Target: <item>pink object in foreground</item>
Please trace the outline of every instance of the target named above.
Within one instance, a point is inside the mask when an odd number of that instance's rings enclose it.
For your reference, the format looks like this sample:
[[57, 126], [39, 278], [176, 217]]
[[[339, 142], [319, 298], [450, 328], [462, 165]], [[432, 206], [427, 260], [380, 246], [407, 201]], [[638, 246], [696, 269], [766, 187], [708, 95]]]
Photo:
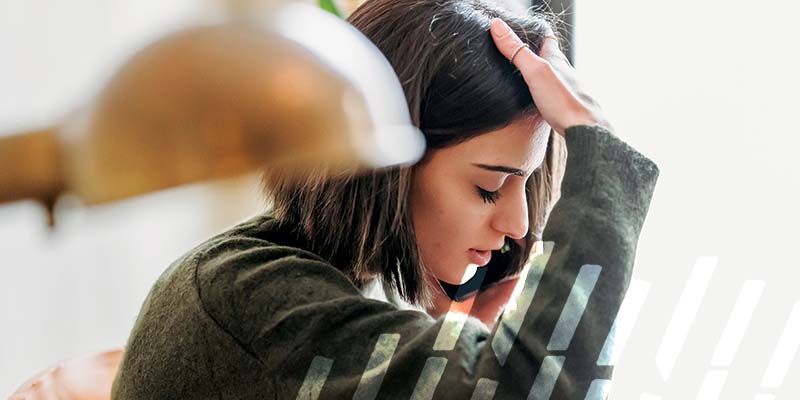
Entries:
[[90, 400], [110, 399], [111, 386], [120, 364], [123, 353], [123, 348], [94, 354], [61, 362], [54, 366], [36, 375], [26, 382], [11, 396], [9, 400], [69, 400], [73, 399]]

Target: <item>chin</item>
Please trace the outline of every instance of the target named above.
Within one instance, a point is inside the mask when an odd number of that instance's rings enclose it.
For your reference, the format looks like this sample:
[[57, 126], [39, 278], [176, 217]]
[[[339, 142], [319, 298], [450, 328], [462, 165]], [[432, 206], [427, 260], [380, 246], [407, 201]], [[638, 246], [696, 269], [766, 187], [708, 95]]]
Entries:
[[458, 270], [462, 272], [458, 273], [459, 272], [447, 274], [447, 276], [439, 276], [436, 278], [451, 285], [460, 285], [465, 283], [471, 279], [476, 274], [478, 266], [474, 264], [469, 264], [465, 267]]

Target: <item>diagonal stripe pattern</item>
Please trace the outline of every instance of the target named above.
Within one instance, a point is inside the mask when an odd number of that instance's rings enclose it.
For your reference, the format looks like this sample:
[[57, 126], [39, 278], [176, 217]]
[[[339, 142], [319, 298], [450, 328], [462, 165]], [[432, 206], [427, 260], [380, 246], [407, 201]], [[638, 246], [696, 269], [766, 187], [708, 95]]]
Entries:
[[382, 382], [400, 339], [401, 334], [381, 334], [372, 353], [353, 397], [354, 400], [371, 400], [376, 398]]
[[523, 270], [522, 275], [525, 279], [519, 279], [517, 288], [519, 292], [515, 292], [497, 324], [497, 329], [491, 345], [500, 365], [504, 365], [521, 328], [524, 317], [531, 304], [548, 261], [553, 251], [554, 242], [539, 242], [540, 250], [532, 258]]
[[718, 261], [717, 257], [699, 257], [696, 262], [685, 288], [681, 295], [656, 356], [656, 364], [663, 380], [668, 380], [678, 356], [684, 344], [708, 287], [712, 275]]
[[651, 283], [638, 279], [634, 279], [631, 283], [608, 335], [598, 358], [597, 365], [606, 366], [616, 365], [632, 332], [639, 314], [650, 290]]
[[312, 361], [305, 378], [296, 398], [298, 400], [315, 400], [318, 398], [324, 384], [333, 364], [333, 360], [326, 357], [316, 356]]
[[582, 266], [574, 283], [563, 310], [561, 314], [547, 346], [547, 351], [563, 351], [567, 349], [574, 335], [576, 329], [582, 317], [589, 299], [602, 269], [602, 266], [588, 264]]

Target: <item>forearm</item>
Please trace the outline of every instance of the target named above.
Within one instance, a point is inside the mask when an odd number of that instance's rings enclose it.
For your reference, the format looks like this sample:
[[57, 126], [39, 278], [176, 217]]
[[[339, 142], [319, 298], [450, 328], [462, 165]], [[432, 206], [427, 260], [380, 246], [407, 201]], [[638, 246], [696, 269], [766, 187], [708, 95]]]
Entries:
[[[568, 128], [565, 137], [569, 154], [561, 190], [561, 199], [552, 211], [543, 238], [547, 243], [545, 253], [535, 261], [526, 274], [525, 289], [516, 302], [517, 309], [504, 314], [492, 342], [492, 352], [502, 360], [506, 355], [498, 353], [508, 350], [506, 365], [499, 377], [498, 398], [514, 398], [532, 386], [541, 364], [546, 358], [563, 363], [556, 377], [561, 376], [553, 388], [552, 398], [571, 398], [583, 396], [594, 378], [611, 378], [611, 367], [597, 366], [597, 360], [628, 286], [633, 268], [637, 240], [647, 212], [658, 174], [656, 165], [603, 128], [586, 126]], [[505, 348], [509, 342], [514, 344], [513, 350]]]

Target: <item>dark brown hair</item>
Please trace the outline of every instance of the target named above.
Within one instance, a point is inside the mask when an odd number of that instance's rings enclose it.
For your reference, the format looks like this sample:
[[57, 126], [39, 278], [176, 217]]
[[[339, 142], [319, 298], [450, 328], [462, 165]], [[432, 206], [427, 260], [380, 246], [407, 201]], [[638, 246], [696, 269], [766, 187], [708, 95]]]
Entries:
[[[497, 50], [489, 32], [492, 17], [501, 17], [537, 54], [551, 18], [544, 15], [514, 15], [493, 2], [481, 0], [367, 0], [347, 20], [364, 34], [384, 53], [400, 79], [408, 104], [412, 121], [424, 134], [428, 147], [426, 153], [457, 144], [484, 133], [502, 128], [524, 116], [538, 112], [528, 88], [517, 69]], [[309, 242], [310, 249], [347, 274], [358, 287], [363, 277], [379, 274], [409, 302], [426, 305], [430, 302], [430, 289], [424, 286], [425, 267], [420, 260], [408, 203], [413, 166], [400, 166], [386, 169], [332, 175], [320, 172], [298, 175], [269, 172], [264, 175], [264, 185], [273, 215], [282, 224], [293, 228]], [[540, 240], [549, 207], [551, 165], [555, 161], [549, 145], [544, 164], [536, 170], [527, 182], [530, 229], [523, 248], [510, 241], [511, 252], [493, 258], [489, 268], [502, 268], [505, 274], [518, 272], [522, 268], [535, 241]]]

